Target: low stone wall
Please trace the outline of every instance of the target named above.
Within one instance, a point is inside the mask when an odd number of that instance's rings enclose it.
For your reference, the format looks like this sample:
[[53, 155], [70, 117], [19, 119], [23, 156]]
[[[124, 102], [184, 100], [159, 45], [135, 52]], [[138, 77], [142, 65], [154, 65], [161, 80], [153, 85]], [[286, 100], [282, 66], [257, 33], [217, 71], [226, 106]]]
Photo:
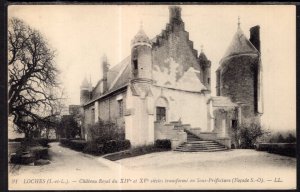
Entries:
[[182, 129], [177, 126], [179, 125], [169, 124], [155, 123], [155, 129], [154, 133], [155, 137], [154, 138], [155, 140], [162, 139], [169, 139], [171, 142], [172, 149], [174, 149], [181, 144], [187, 141], [187, 135], [184, 131], [182, 127]]
[[187, 135], [184, 131], [180, 131], [179, 133], [178, 131], [177, 138], [175, 138], [171, 139], [171, 148], [174, 149], [176, 148], [181, 144], [187, 141]]
[[199, 134], [198, 135], [201, 139], [210, 140], [214, 140], [218, 139], [217, 134], [218, 133], [210, 132], [202, 132]]
[[201, 133], [201, 128], [191, 128], [187, 130], [191, 131], [190, 132], [196, 135], [200, 135]]
[[222, 145], [226, 146], [228, 149], [231, 149], [231, 139], [229, 138], [217, 138], [215, 141]]

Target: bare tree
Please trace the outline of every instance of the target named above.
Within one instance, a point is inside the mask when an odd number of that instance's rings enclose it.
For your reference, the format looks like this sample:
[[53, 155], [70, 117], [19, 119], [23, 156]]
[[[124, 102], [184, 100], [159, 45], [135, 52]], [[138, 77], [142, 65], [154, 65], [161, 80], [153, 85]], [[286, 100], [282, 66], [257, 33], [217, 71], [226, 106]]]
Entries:
[[54, 62], [55, 52], [50, 47], [39, 31], [33, 29], [18, 18], [10, 18], [8, 25], [8, 70], [9, 80], [8, 91], [9, 115], [13, 116], [13, 121], [17, 128], [16, 132], [25, 133], [25, 137], [31, 138], [38, 129], [40, 124], [51, 123], [52, 117], [58, 115], [59, 111], [58, 102], [60, 97], [62, 97], [57, 80], [58, 71]]

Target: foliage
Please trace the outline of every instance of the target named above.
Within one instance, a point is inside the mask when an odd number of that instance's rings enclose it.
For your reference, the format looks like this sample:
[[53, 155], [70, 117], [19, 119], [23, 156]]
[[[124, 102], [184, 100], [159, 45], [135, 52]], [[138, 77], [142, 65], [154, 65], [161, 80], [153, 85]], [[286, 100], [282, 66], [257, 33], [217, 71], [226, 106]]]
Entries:
[[55, 54], [39, 31], [33, 29], [21, 20], [16, 18], [10, 18], [8, 24], [8, 70], [9, 80], [8, 91], [9, 115], [13, 116], [13, 121], [17, 128], [17, 132], [25, 134], [25, 137], [32, 138], [39, 132], [38, 130], [45, 125], [53, 123], [52, 119], [60, 114], [60, 101], [59, 97], [60, 91], [57, 79], [58, 71], [54, 62]]
[[156, 140], [155, 143], [155, 147], [160, 148], [167, 149], [171, 149], [171, 141], [168, 139], [164, 139], [162, 140]]
[[63, 138], [75, 138], [76, 136], [80, 136], [81, 129], [79, 123], [78, 125], [78, 121], [74, 118], [74, 115], [63, 115], [59, 124], [59, 129], [57, 129], [57, 133]]
[[125, 133], [124, 129], [118, 127], [115, 123], [111, 122], [105, 122], [101, 120], [98, 121], [98, 122], [93, 125], [88, 127], [89, 133], [89, 135], [92, 141], [94, 141], [99, 144], [104, 143], [110, 140], [124, 140], [125, 138]]
[[124, 150], [127, 149], [129, 149], [131, 145], [129, 140], [112, 140], [105, 142], [103, 146], [103, 153], [111, 153]]
[[291, 134], [290, 133], [286, 139], [285, 137], [285, 142], [288, 143], [295, 143], [296, 141], [296, 137]]
[[270, 143], [295, 143], [296, 141], [296, 137], [289, 133], [287, 137], [283, 137], [283, 135], [279, 133], [278, 135], [273, 135], [269, 140]]
[[83, 151], [87, 144], [88, 143], [84, 140], [69, 139], [67, 138], [62, 138], [61, 137], [60, 142], [62, 145], [78, 151]]
[[118, 153], [105, 156], [105, 158], [109, 159], [110, 160], [115, 161], [121, 159], [133, 157], [142, 155], [151, 153], [158, 152], [167, 151], [171, 149], [161, 148], [159, 148], [154, 145], [143, 145], [145, 146], [140, 146], [132, 148], [128, 150], [124, 151]]
[[268, 133], [268, 131], [262, 129], [261, 125], [260, 124], [255, 122], [252, 122], [248, 124], [243, 124], [237, 127], [237, 137], [240, 142], [239, 143], [239, 148], [254, 148], [255, 146], [254, 144], [256, 143], [258, 138]]
[[261, 143], [256, 146], [256, 150], [261, 151], [266, 151], [270, 153], [273, 153], [287, 156], [296, 157], [296, 144], [294, 143]]

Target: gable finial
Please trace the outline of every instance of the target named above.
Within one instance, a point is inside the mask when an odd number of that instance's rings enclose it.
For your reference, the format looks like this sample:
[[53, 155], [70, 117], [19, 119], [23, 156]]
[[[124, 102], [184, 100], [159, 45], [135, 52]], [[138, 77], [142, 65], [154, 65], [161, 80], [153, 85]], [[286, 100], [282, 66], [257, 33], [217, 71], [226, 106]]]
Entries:
[[141, 19], [140, 24], [140, 30], [143, 30], [143, 21]]
[[201, 52], [203, 52], [203, 44], [201, 44]]
[[240, 16], [238, 16], [238, 29], [240, 29], [240, 23], [241, 25], [240, 20]]

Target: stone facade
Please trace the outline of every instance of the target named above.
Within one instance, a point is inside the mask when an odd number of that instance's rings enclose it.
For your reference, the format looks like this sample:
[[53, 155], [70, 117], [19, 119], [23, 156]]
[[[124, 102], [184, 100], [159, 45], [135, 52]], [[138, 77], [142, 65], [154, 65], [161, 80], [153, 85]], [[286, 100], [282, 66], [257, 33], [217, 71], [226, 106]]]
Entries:
[[[253, 114], [257, 94], [255, 86], [257, 85], [255, 68], [258, 57], [247, 56], [244, 60], [243, 56], [231, 58], [227, 57], [222, 60], [218, 78], [218, 94], [224, 97], [211, 97], [211, 63], [202, 50], [198, 57], [198, 51], [194, 49], [193, 43], [189, 38], [189, 33], [185, 30], [184, 23], [181, 17], [181, 8], [177, 6], [169, 6], [170, 17], [165, 29], [158, 35], [150, 40], [141, 28], [131, 42], [131, 55], [125, 59], [119, 64], [110, 69], [106, 57], [102, 63], [102, 77], [94, 88], [85, 78], [81, 87], [81, 104], [84, 110], [83, 137], [89, 140], [88, 133], [88, 126], [93, 124], [99, 120], [115, 122], [119, 127], [124, 128], [126, 139], [130, 140], [132, 146], [153, 144], [158, 139], [171, 139], [173, 148], [186, 141], [187, 136], [184, 130], [188, 130], [201, 138], [214, 140], [230, 148], [231, 144], [231, 125], [240, 119], [239, 115], [242, 111], [243, 118]], [[238, 103], [242, 103], [250, 108], [243, 107], [239, 112]], [[245, 84], [237, 84], [235, 79], [243, 80]]]

